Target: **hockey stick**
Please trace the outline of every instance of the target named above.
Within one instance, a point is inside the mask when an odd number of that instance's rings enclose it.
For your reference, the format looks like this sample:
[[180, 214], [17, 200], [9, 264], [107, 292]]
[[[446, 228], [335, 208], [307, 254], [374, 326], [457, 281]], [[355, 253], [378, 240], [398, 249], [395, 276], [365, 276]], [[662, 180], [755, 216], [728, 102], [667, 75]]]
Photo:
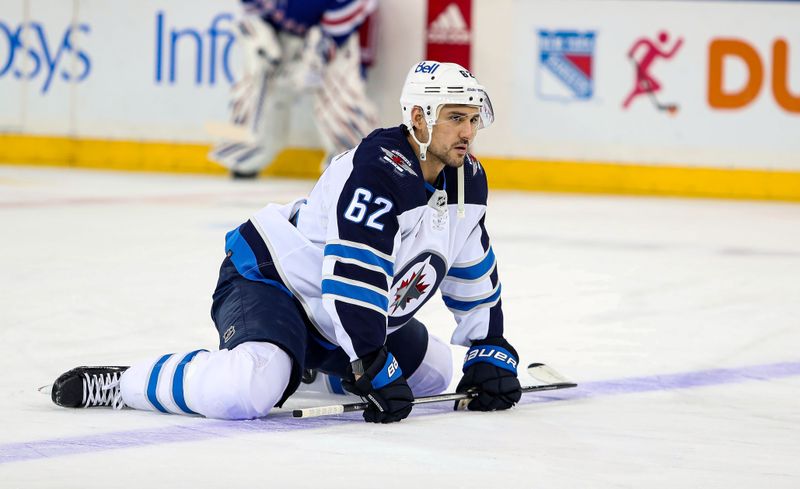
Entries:
[[[546, 391], [577, 387], [576, 383], [571, 382], [546, 365], [539, 363], [531, 363], [527, 369], [529, 375], [542, 384], [521, 387], [523, 393]], [[293, 418], [306, 418], [339, 414], [366, 410], [369, 404], [365, 402], [333, 405], [293, 410]], [[411, 404], [415, 405], [451, 401], [461, 401], [455, 409], [464, 409], [467, 403], [462, 401], [467, 401], [477, 396], [478, 392], [467, 392], [463, 393], [450, 393], [416, 398]]]

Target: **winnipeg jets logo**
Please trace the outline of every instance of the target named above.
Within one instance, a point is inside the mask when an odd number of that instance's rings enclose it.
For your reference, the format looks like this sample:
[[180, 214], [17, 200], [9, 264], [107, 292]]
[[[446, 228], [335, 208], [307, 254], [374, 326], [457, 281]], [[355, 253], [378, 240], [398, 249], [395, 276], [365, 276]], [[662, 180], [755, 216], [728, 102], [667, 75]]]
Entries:
[[426, 250], [407, 262], [396, 275], [395, 280], [390, 290], [390, 301], [388, 311], [388, 326], [396, 327], [406, 323], [434, 294], [446, 273], [445, 261], [440, 254], [431, 250]]
[[395, 299], [393, 304], [391, 314], [399, 309], [404, 311], [407, 305], [413, 300], [418, 300], [423, 295], [430, 285], [429, 283], [424, 283], [425, 276], [422, 272], [429, 261], [428, 259], [418, 272], [413, 272], [410, 278], [402, 281], [400, 286], [395, 294]]
[[406, 172], [410, 173], [412, 175], [417, 176], [417, 173], [413, 169], [410, 162], [402, 153], [397, 150], [389, 150], [380, 146], [380, 148], [385, 155], [381, 159], [391, 164], [397, 172], [402, 174]]

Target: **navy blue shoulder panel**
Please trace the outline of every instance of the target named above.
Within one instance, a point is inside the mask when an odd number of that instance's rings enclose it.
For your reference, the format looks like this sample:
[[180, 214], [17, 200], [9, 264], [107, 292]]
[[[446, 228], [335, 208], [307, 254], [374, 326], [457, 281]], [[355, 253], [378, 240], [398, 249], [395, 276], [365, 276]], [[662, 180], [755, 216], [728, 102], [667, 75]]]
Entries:
[[[465, 181], [465, 203], [469, 204], [486, 205], [488, 194], [488, 185], [485, 170], [478, 160], [472, 154], [467, 154], [464, 165]], [[444, 171], [447, 187], [448, 201], [451, 205], [457, 202], [457, 168], [445, 167]]]
[[376, 130], [361, 142], [353, 156], [353, 168], [343, 186], [337, 202], [338, 239], [364, 244], [387, 255], [393, 255], [394, 238], [399, 229], [398, 216], [408, 210], [427, 204], [424, 183], [419, 165], [411, 152], [411, 148], [400, 128]]
[[400, 214], [408, 210], [427, 204], [424, 182], [420, 165], [407, 139], [403, 126], [384, 129], [377, 129], [367, 136], [359, 145], [353, 158], [353, 169], [348, 184], [369, 185], [385, 188], [393, 193], [396, 213]]

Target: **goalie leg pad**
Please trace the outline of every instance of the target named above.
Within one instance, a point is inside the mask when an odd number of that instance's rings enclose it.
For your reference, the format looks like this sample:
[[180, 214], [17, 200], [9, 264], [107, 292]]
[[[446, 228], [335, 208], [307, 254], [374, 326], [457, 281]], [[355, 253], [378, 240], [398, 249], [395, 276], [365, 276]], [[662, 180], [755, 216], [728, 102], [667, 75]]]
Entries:
[[[283, 44], [275, 30], [268, 24], [255, 16], [247, 16], [240, 23], [238, 40], [241, 44], [244, 57], [244, 73], [231, 90], [230, 111], [230, 123], [220, 132], [217, 127], [211, 132], [213, 137], [222, 137], [224, 141], [216, 146], [209, 154], [210, 159], [228, 168], [236, 174], [255, 174], [270, 163], [283, 146], [286, 138], [288, 123], [288, 102], [287, 91], [276, 79], [285, 55]], [[221, 132], [227, 134], [213, 134]]]
[[[270, 164], [278, 153], [285, 145], [287, 139], [290, 120], [290, 106], [292, 98], [289, 91], [276, 83], [269, 86], [270, 92], [266, 93], [267, 86], [262, 87], [265, 93], [264, 99], [252, 102], [259, 107], [253, 109], [253, 113], [248, 113], [242, 123], [233, 123], [230, 128], [241, 127], [246, 128], [247, 136], [239, 140], [231, 140], [228, 133], [223, 136], [224, 141], [216, 145], [209, 154], [210, 159], [228, 168], [232, 171], [242, 173], [256, 173]], [[263, 84], [270, 83], [265, 78]]]
[[360, 62], [360, 51], [357, 32], [338, 48], [332, 60], [325, 68], [320, 85], [314, 92], [314, 112], [316, 124], [326, 151], [331, 154], [338, 154], [355, 146], [378, 125], [377, 110], [366, 94], [366, 85], [361, 75]]

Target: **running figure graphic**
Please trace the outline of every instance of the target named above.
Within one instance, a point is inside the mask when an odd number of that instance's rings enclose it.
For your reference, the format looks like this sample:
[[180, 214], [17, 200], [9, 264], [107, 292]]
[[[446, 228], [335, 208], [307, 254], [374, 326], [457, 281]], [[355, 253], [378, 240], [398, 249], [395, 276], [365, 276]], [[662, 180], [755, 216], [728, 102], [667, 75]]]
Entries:
[[[657, 44], [646, 38], [639, 39], [631, 48], [627, 55], [636, 68], [636, 78], [634, 88], [623, 103], [623, 107], [627, 109], [633, 99], [642, 94], [648, 94], [653, 102], [659, 110], [666, 110], [673, 114], [677, 109], [676, 104], [661, 104], [654, 95], [661, 89], [661, 85], [649, 72], [651, 64], [658, 58], [671, 59], [682, 45], [683, 39], [677, 39], [671, 49], [667, 50], [667, 45], [670, 41], [668, 32], [662, 31], [657, 36]], [[644, 45], [644, 53], [638, 61], [635, 55]]]

